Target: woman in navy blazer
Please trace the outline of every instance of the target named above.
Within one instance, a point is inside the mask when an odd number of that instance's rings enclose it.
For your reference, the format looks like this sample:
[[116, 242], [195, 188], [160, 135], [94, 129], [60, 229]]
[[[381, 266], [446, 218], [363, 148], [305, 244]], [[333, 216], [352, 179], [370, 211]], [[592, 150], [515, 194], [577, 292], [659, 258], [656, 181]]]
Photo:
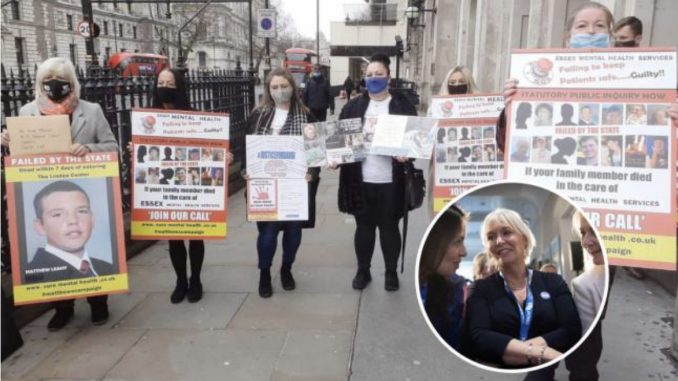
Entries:
[[469, 341], [462, 352], [469, 357], [501, 367], [520, 367], [538, 365], [555, 359], [571, 348], [581, 337], [581, 323], [571, 294], [565, 281], [557, 274], [539, 272], [528, 269], [525, 263], [535, 245], [535, 238], [528, 226], [515, 211], [499, 208], [486, 216], [481, 232], [481, 237], [485, 247], [499, 264], [499, 271], [485, 279], [477, 281], [471, 288], [467, 302], [466, 324]]

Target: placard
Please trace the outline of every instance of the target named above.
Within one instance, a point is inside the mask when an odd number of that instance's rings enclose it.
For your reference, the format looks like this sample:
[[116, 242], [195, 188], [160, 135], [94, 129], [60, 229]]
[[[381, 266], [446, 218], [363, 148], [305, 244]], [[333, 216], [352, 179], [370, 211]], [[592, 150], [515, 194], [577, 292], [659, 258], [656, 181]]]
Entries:
[[229, 147], [229, 115], [201, 112], [137, 109], [132, 112], [132, 138], [134, 150], [132, 169], [133, 179], [132, 239], [224, 239], [227, 233], [228, 167], [226, 158]]
[[247, 215], [248, 221], [303, 221], [308, 219], [308, 184], [305, 178], [307, 170], [306, 156], [304, 149], [304, 141], [302, 136], [296, 136], [246, 135], [246, 143], [247, 171], [248, 176], [247, 187]]
[[327, 122], [322, 122], [304, 125], [304, 145], [308, 167], [318, 167], [325, 166], [329, 163], [339, 164], [352, 163], [364, 160], [367, 153], [364, 143], [363, 125], [360, 118], [353, 118]]
[[376, 155], [395, 156], [424, 159], [430, 159], [432, 154], [435, 137], [437, 130], [437, 119], [433, 118], [395, 115], [379, 115], [374, 126], [374, 133], [369, 150], [369, 154]]
[[68, 115], [52, 115], [50, 116], [30, 116], [10, 117], [6, 118], [8, 132], [10, 137], [9, 146], [11, 154], [15, 156], [38, 154], [63, 153], [70, 153], [72, 144], [69, 119]]
[[478, 119], [443, 119], [438, 122], [439, 132], [435, 147], [434, 160], [433, 208], [435, 213], [443, 209], [447, 203], [464, 192], [480, 184], [502, 179], [504, 175], [504, 165], [502, 154], [496, 143], [496, 119], [490, 118], [480, 118]]
[[502, 94], [465, 94], [463, 95], [443, 95], [433, 96], [431, 102], [431, 116], [435, 118], [444, 119], [463, 119], [486, 118], [496, 118], [504, 108], [504, 100]]
[[5, 157], [9, 228], [12, 267], [13, 297], [16, 305], [38, 303], [82, 297], [127, 292], [128, 283], [117, 152], [89, 153], [82, 157], [60, 154]]
[[[676, 133], [665, 111], [675, 101], [676, 49], [651, 48], [628, 50], [610, 49], [580, 52], [572, 50], [515, 52], [512, 59], [512, 73], [517, 74], [519, 69], [527, 72], [520, 88], [507, 112], [507, 154], [506, 173], [508, 179], [540, 183], [566, 194], [587, 211], [588, 217], [599, 230], [612, 264], [672, 270], [676, 270], [676, 190], [674, 182], [676, 177]], [[542, 59], [548, 59], [553, 65], [541, 64]], [[550, 69], [536, 75], [536, 69]]]
[[496, 143], [496, 121], [504, 106], [503, 97], [499, 94], [466, 94], [460, 95], [435, 96], [432, 100], [431, 115], [440, 119], [435, 142], [433, 172], [433, 212], [439, 212], [448, 202], [474, 186], [503, 178], [504, 163], [502, 159], [503, 155]]

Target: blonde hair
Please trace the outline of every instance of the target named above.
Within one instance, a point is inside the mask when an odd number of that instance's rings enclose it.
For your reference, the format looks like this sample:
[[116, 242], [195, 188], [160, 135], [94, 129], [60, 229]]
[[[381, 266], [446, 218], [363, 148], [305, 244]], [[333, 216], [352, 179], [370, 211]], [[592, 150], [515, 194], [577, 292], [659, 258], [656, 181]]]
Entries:
[[468, 68], [464, 66], [456, 66], [448, 72], [441, 86], [439, 91], [439, 95], [449, 95], [447, 85], [451, 76], [459, 71], [463, 75], [465, 79], [468, 84], [467, 94], [472, 94], [477, 92], [478, 90], [472, 74]]
[[566, 46], [571, 36], [571, 31], [574, 25], [575, 20], [578, 14], [582, 11], [586, 9], [596, 9], [600, 10], [604, 12], [607, 19], [608, 33], [611, 37], [613, 30], [615, 22], [614, 21], [614, 17], [610, 10], [606, 6], [601, 4], [597, 2], [592, 1], [584, 4], [575, 10], [568, 20], [566, 24], [566, 29], [564, 35], [563, 46]]
[[485, 217], [481, 230], [481, 240], [486, 250], [489, 252], [489, 242], [487, 238], [487, 234], [490, 224], [495, 222], [509, 227], [514, 231], [523, 235], [526, 241], [526, 247], [525, 258], [528, 259], [530, 254], [536, 246], [536, 240], [527, 223], [522, 219], [518, 213], [512, 210], [502, 208], [498, 208], [491, 212]]
[[492, 256], [487, 252], [480, 252], [474, 257], [473, 262], [473, 280], [475, 281], [483, 279], [483, 274], [486, 268], [489, 268], [490, 273], [496, 272], [497, 264]]
[[78, 81], [74, 65], [70, 60], [60, 57], [54, 57], [46, 60], [39, 65], [36, 73], [35, 84], [35, 98], [38, 98], [44, 94], [42, 89], [45, 78], [51, 75], [61, 78], [71, 84], [72, 90], [76, 97], [80, 98], [80, 85]]

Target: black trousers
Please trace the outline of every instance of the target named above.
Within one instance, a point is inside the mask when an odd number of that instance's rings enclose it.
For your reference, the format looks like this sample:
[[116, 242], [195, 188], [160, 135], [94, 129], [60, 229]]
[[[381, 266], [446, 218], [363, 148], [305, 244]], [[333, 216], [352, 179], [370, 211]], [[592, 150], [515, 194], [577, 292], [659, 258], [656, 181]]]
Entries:
[[[569, 372], [569, 381], [599, 381], [599, 374], [597, 370], [597, 364], [601, 357], [603, 348], [602, 332], [600, 321], [594, 328], [589, 337], [573, 352], [569, 356], [565, 358], [565, 365]], [[529, 372], [524, 381], [553, 381], [557, 364], [534, 372]]]
[[327, 108], [323, 108], [325, 109], [311, 109], [311, 112], [319, 122], [323, 122], [326, 121], [327, 117]]
[[399, 219], [394, 210], [395, 200], [395, 187], [393, 183], [378, 184], [362, 182], [362, 190], [365, 200], [365, 212], [355, 215], [357, 227], [355, 232], [354, 243], [359, 269], [370, 269], [376, 238], [376, 229], [379, 228], [379, 235], [386, 271], [396, 271], [401, 245], [401, 237], [398, 225]]
[[187, 252], [184, 240], [169, 240], [169, 246], [170, 258], [177, 277], [180, 282], [183, 282], [187, 280], [187, 268], [186, 264], [187, 260], [187, 255], [190, 259], [191, 277], [194, 281], [200, 281], [200, 275], [204, 258], [205, 247], [203, 240], [189, 240], [188, 251]]

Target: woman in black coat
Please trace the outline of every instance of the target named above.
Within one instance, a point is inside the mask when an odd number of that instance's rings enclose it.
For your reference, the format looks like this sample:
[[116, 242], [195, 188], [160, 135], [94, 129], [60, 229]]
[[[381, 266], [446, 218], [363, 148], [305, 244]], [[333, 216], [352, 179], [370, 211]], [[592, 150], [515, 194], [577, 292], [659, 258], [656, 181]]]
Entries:
[[[189, 302], [194, 303], [200, 300], [203, 294], [203, 289], [201, 281], [201, 271], [204, 260], [205, 246], [203, 240], [189, 240], [188, 251], [184, 240], [169, 240], [169, 251], [171, 262], [177, 277], [175, 288], [170, 297], [171, 303], [176, 304], [187, 298]], [[185, 80], [181, 71], [167, 68], [159, 73], [153, 90], [152, 107], [156, 109], [173, 110], [191, 110]], [[161, 185], [171, 183], [171, 179], [175, 174], [170, 167], [162, 170], [163, 177], [160, 181]], [[189, 259], [191, 272], [189, 281], [187, 269], [187, 259]], [[230, 152], [226, 155], [228, 164], [232, 163], [232, 156]], [[165, 150], [166, 160], [170, 159], [168, 154], [167, 146]], [[171, 155], [171, 148], [168, 153]]]
[[[340, 173], [338, 206], [340, 211], [354, 215], [357, 224], [354, 241], [358, 265], [358, 271], [352, 283], [354, 289], [364, 289], [371, 280], [370, 266], [376, 239], [376, 229], [379, 228], [380, 241], [386, 269], [385, 280], [385, 290], [396, 291], [399, 285], [396, 269], [401, 246], [401, 235], [398, 227], [399, 219], [404, 215], [404, 171], [407, 158], [369, 155], [365, 161], [342, 165]], [[380, 114], [404, 115], [417, 116], [416, 108], [401, 94], [388, 92], [388, 84], [390, 79], [389, 58], [382, 54], [375, 54], [367, 67], [365, 80], [367, 92], [353, 99], [344, 106], [338, 119], [362, 118], [368, 128]], [[369, 131], [366, 131], [366, 144], [369, 140]]]
[[484, 279], [477, 281], [471, 288], [466, 304], [466, 326], [469, 342], [462, 347], [462, 354], [501, 367], [521, 367], [539, 365], [558, 358], [576, 344], [581, 335], [581, 323], [573, 298], [565, 281], [557, 274], [539, 272], [528, 269], [524, 264], [535, 246], [535, 239], [529, 227], [516, 211], [498, 208], [485, 217], [481, 231], [484, 247], [498, 264], [499, 271]]

